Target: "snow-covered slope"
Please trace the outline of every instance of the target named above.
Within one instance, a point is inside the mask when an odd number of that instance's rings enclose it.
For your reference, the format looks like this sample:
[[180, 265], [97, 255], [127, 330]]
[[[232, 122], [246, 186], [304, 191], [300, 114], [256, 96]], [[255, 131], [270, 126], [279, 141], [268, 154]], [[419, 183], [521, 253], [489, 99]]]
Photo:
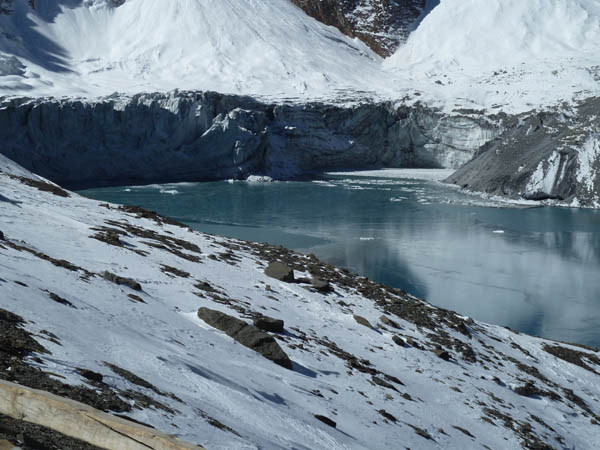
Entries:
[[27, 0], [5, 0], [3, 8], [13, 12], [0, 15], [0, 94], [59, 95], [95, 97], [116, 92], [135, 93], [176, 89], [209, 90], [285, 99], [385, 98], [409, 103], [422, 102], [449, 110], [464, 108], [521, 112], [600, 93], [598, 52], [600, 45], [600, 8], [598, 0], [443, 0], [432, 9], [435, 1], [380, 2], [375, 0], [337, 4], [295, 0], [312, 14], [350, 34], [394, 42], [393, 29], [404, 30], [420, 10], [431, 11], [396, 54], [384, 61], [357, 38], [351, 39], [332, 26], [327, 26], [308, 16], [290, 0], [132, 0], [46, 0], [33, 3]]
[[569, 100], [576, 92], [579, 99], [597, 92], [600, 78], [600, 1], [594, 0], [441, 0], [440, 4], [430, 12], [404, 45], [390, 58], [383, 63], [385, 67], [403, 77], [407, 76], [428, 97], [445, 98], [449, 101], [499, 108], [509, 111], [525, 111], [541, 105], [553, 104], [562, 99]]
[[[70, 395], [126, 415], [210, 449], [387, 449], [402, 446], [414, 449], [517, 448], [562, 448], [595, 449], [600, 443], [600, 397], [598, 393], [600, 358], [598, 352], [515, 333], [502, 327], [483, 324], [427, 304], [395, 290], [284, 249], [201, 234], [141, 210], [100, 203], [65, 192], [2, 158], [0, 162], [0, 333], [0, 377]], [[275, 364], [197, 318], [198, 307], [214, 309], [247, 321], [260, 314], [285, 320], [285, 333], [276, 334], [276, 341], [293, 362], [291, 370]], [[318, 292], [304, 279], [292, 284], [265, 276], [266, 263], [277, 259], [295, 268], [297, 278], [317, 276], [331, 284], [332, 292]], [[322, 415], [338, 423], [334, 429], [314, 417]], [[3, 309], [28, 321], [22, 325], [30, 336], [19, 330], [18, 320]], [[24, 347], [36, 352], [19, 359]], [[101, 275], [106, 271], [125, 279], [119, 279]], [[51, 353], [44, 353], [32, 337]]]
[[[117, 91], [138, 93], [144, 91], [195, 88], [250, 94], [272, 94], [280, 97], [300, 95], [308, 91], [313, 95], [321, 95], [335, 89], [369, 89], [371, 82], [379, 77], [380, 58], [358, 39], [351, 39], [332, 27], [328, 27], [307, 16], [288, 0], [129, 0], [115, 8], [113, 0], [92, 0], [80, 1], [49, 0], [37, 1], [33, 11], [27, 0], [15, 0], [12, 14], [0, 17], [0, 76], [0, 89], [6, 93], [31, 89], [36, 93], [83, 94], [90, 95], [107, 94]], [[22, 66], [12, 58], [17, 56]]]

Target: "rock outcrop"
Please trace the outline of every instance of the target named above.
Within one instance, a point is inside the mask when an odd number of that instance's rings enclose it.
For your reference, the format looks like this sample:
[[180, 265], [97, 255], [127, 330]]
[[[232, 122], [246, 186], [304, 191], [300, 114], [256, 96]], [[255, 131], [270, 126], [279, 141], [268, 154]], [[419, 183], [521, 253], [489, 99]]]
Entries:
[[359, 38], [381, 56], [387, 57], [395, 51], [400, 43], [406, 39], [414, 24], [426, 7], [427, 0], [292, 0], [292, 2], [301, 8], [310, 16], [328, 25], [334, 26], [348, 36]]
[[292, 362], [272, 336], [266, 333], [255, 326], [248, 324], [242, 320], [216, 310], [203, 307], [198, 309], [198, 317], [211, 326], [224, 332], [238, 342], [243, 345], [257, 352], [266, 358], [283, 367], [292, 370]]
[[295, 278], [293, 269], [286, 265], [280, 262], [271, 262], [265, 269], [265, 274], [270, 277], [284, 282], [294, 282]]

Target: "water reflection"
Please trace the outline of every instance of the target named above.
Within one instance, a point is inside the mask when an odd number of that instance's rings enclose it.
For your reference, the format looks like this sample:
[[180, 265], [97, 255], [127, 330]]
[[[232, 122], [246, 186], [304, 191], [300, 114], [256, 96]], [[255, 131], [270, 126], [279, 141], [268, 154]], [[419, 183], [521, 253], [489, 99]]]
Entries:
[[[482, 320], [508, 326], [515, 329], [556, 339], [600, 346], [600, 276], [600, 212], [551, 208], [508, 209], [491, 202], [467, 196], [444, 186], [424, 181], [331, 177], [319, 182], [295, 182], [260, 184], [238, 183], [205, 183], [123, 189], [115, 188], [87, 191], [86, 195], [107, 201], [138, 204], [177, 218], [200, 230], [245, 239], [270, 242], [313, 253], [330, 263], [346, 267], [371, 278], [403, 289], [436, 304]], [[164, 195], [169, 191], [176, 191], [177, 195]]]

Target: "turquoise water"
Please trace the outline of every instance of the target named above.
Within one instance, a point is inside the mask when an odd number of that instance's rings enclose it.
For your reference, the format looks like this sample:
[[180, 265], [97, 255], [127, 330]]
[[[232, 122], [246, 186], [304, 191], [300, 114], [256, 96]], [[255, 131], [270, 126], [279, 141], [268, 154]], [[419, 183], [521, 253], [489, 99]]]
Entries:
[[202, 231], [250, 240], [267, 242], [314, 254], [326, 261], [407, 291], [432, 303], [478, 319], [549, 338], [600, 346], [600, 212], [559, 208], [506, 208], [499, 204], [463, 194], [437, 183], [420, 180], [338, 176], [310, 182], [279, 182], [271, 183], [221, 182], [106, 188], [83, 191], [83, 195], [109, 202], [139, 205], [172, 217]]

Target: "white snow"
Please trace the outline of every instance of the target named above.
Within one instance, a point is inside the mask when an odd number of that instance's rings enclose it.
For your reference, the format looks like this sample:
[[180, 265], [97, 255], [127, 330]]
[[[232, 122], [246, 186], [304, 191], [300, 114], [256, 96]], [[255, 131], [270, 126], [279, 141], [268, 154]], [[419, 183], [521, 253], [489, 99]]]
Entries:
[[[116, 91], [134, 93], [145, 91], [181, 89], [214, 90], [227, 93], [268, 94], [281, 98], [306, 94], [321, 95], [335, 89], [369, 89], [369, 83], [364, 77], [377, 78], [379, 71], [380, 58], [361, 42], [348, 38], [332, 27], [328, 27], [310, 18], [287, 0], [129, 0], [117, 8], [110, 7], [108, 0], [98, 0], [69, 7], [57, 0], [38, 1], [38, 10], [31, 13], [26, 0], [16, 0], [16, 11], [12, 16], [0, 17], [0, 49], [17, 55], [28, 67], [28, 72], [20, 82], [27, 84], [33, 94], [79, 95], [92, 96], [109, 94]], [[17, 88], [13, 81], [0, 79], [0, 92], [8, 93]]]
[[[7, 241], [0, 241], [0, 307], [25, 317], [26, 327], [52, 354], [39, 355], [42, 362], [30, 362], [72, 384], [85, 383], [74, 368], [83, 367], [102, 373], [110, 386], [122, 389], [141, 389], [113, 373], [103, 362], [113, 363], [153, 383], [159, 390], [177, 395], [184, 403], [148, 390], [141, 391], [177, 410], [175, 416], [155, 409], [134, 410], [132, 417], [210, 449], [390, 449], [402, 445], [413, 449], [518, 448], [522, 442], [514, 430], [529, 423], [535, 435], [557, 448], [594, 448], [600, 441], [600, 427], [590, 424], [589, 414], [565, 398], [563, 388], [572, 389], [596, 415], [600, 412], [599, 375], [559, 359], [541, 349], [550, 341], [514, 333], [501, 327], [472, 322], [470, 338], [445, 326], [440, 318], [437, 330], [473, 348], [479, 362], [468, 364], [457, 350], [449, 349], [453, 359], [447, 363], [434, 355], [429, 330], [392, 315], [402, 329], [396, 330], [378, 323], [383, 308], [346, 285], [333, 284], [335, 292], [325, 296], [300, 285], [279, 282], [264, 275], [265, 261], [242, 242], [208, 235], [171, 225], [162, 225], [73, 194], [67, 199], [28, 186], [7, 174], [35, 177], [6, 159], [0, 159], [0, 227]], [[194, 314], [201, 305], [241, 317], [239, 312], [193, 287], [200, 281], [208, 282], [237, 307], [284, 319], [287, 332], [278, 342], [296, 365], [292, 371], [279, 367], [204, 323]], [[152, 245], [152, 238], [123, 235], [121, 248], [90, 238], [99, 226], [115, 227], [115, 221], [196, 244], [202, 249], [201, 255], [182, 248], [181, 252], [201, 258], [197, 263]], [[82, 271], [70, 271], [37, 256], [40, 252], [58, 260], [66, 260], [96, 274], [107, 270], [139, 281], [142, 293], [110, 283], [99, 276], [82, 277]], [[388, 380], [393, 389], [375, 384], [371, 374], [353, 370], [325, 344], [327, 339], [373, 368], [404, 383]], [[563, 397], [561, 402], [544, 397], [523, 397], [512, 390], [528, 380]], [[520, 423], [513, 429], [506, 428], [501, 419], [481, 420], [490, 407]], [[418, 341], [425, 349], [398, 346], [391, 338], [395, 333]], [[204, 413], [234, 429], [240, 436], [212, 427]], [[549, 381], [543, 381], [520, 370], [514, 361], [533, 367]], [[175, 277], [161, 271], [163, 264], [190, 273], [188, 278]], [[337, 429], [327, 427], [312, 416], [320, 413], [337, 421]], [[378, 327], [374, 331], [355, 322], [353, 314], [361, 315]], [[49, 300], [49, 291], [72, 302], [75, 309]], [[60, 346], [45, 339], [41, 329], [57, 335]], [[220, 257], [231, 246], [238, 263]], [[433, 441], [416, 434], [413, 426], [428, 431]], [[129, 293], [140, 295], [146, 303], [130, 302]], [[396, 417], [397, 423], [382, 417], [380, 409]], [[534, 414], [555, 431], [531, 419]], [[589, 359], [586, 363], [598, 371], [599, 367]], [[21, 245], [38, 253], [19, 250]], [[434, 315], [438, 309], [425, 305]], [[467, 430], [474, 438], [455, 427]]]
[[555, 151], [545, 160], [540, 161], [536, 169], [531, 176], [524, 192], [529, 196], [536, 194], [543, 193], [548, 195], [552, 194], [553, 187], [560, 182], [559, 170], [561, 160], [559, 152]]
[[443, 0], [428, 14], [398, 52], [384, 61], [364, 44], [310, 18], [288, 0], [130, 0], [116, 9], [106, 0], [67, 2], [56, 0], [39, 1], [33, 13], [25, 0], [15, 0], [13, 15], [0, 15], [0, 95], [106, 96], [114, 92], [131, 93], [185, 89], [247, 94], [279, 101], [317, 99], [333, 101], [370, 98], [398, 100], [409, 104], [419, 101], [450, 111], [457, 107], [518, 112], [599, 94], [600, 6], [598, 0]]
[[528, 110], [536, 106], [556, 103], [560, 98], [570, 99], [576, 92], [582, 97], [598, 91], [598, 53], [600, 49], [600, 2], [594, 0], [441, 0], [439, 5], [430, 12], [404, 45], [384, 63], [385, 68], [409, 79], [426, 100], [447, 102], [505, 110]]

